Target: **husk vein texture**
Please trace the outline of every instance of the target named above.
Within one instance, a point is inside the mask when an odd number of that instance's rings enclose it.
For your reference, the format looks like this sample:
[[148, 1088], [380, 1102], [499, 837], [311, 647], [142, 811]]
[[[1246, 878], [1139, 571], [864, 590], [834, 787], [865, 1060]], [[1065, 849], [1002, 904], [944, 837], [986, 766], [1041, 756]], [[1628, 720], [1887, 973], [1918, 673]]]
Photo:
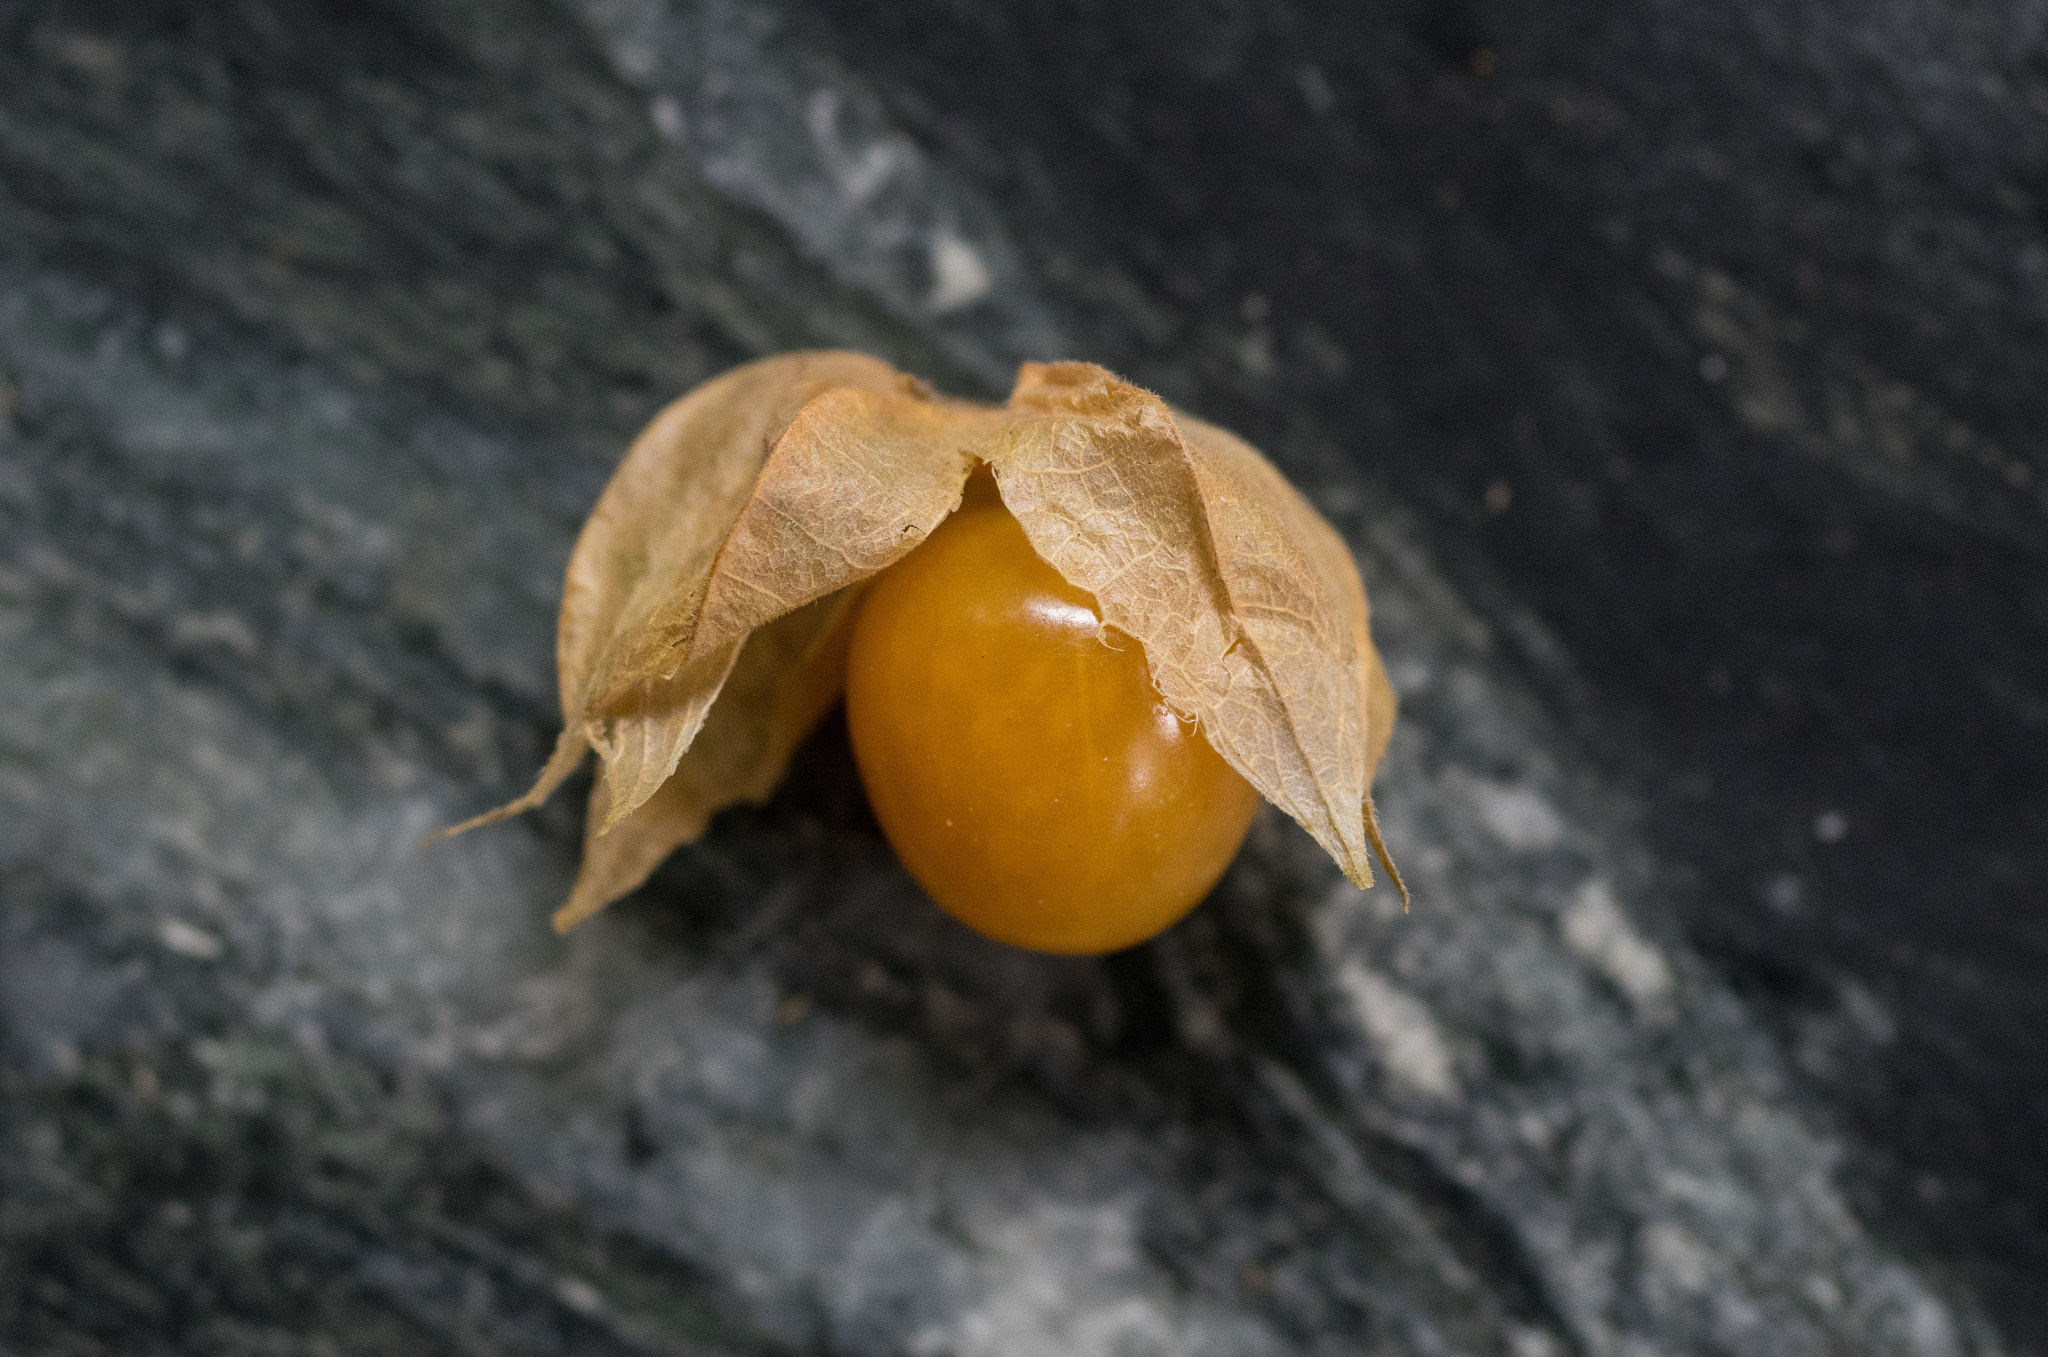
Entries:
[[946, 400], [880, 361], [851, 352], [800, 352], [753, 362], [703, 384], [663, 410], [633, 444], [580, 534], [567, 571], [556, 648], [565, 729], [530, 792], [448, 834], [539, 806], [593, 749], [600, 758], [579, 878], [554, 923], [565, 930], [638, 886], [674, 848], [698, 838], [717, 809], [770, 796], [796, 747], [838, 699], [860, 587], [918, 546], [960, 503], [967, 476], [984, 463], [1036, 552], [1070, 583], [1094, 595], [1105, 624], [1139, 641], [1159, 695], [1199, 727], [1227, 762], [1310, 833], [1357, 884], [1370, 885], [1375, 852], [1400, 884], [1380, 841], [1368, 785], [1394, 723], [1395, 698], [1369, 634], [1368, 601], [1348, 546], [1276, 469], [1248, 444], [1087, 363], [1025, 364], [1005, 406]]

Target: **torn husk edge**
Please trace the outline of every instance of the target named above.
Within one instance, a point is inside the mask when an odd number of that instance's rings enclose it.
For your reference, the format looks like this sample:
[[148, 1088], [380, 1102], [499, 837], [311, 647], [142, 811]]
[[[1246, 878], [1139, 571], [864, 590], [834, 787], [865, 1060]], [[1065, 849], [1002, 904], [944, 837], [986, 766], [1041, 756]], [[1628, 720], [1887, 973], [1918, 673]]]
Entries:
[[1407, 901], [1408, 893], [1382, 842], [1368, 786], [1392, 726], [1396, 698], [1369, 636], [1367, 600], [1347, 545], [1263, 457], [1231, 434], [1174, 412], [1156, 397], [1086, 363], [1025, 364], [1006, 407], [943, 400], [877, 359], [822, 351], [765, 359], [720, 376], [670, 405], [633, 444], [579, 537], [567, 574], [556, 652], [565, 730], [531, 791], [437, 838], [539, 806], [595, 748], [603, 764], [591, 797], [582, 870], [554, 925], [564, 931], [638, 886], [675, 847], [698, 838], [717, 809], [769, 796], [796, 747], [841, 693], [846, 637], [860, 585], [910, 552], [959, 505], [967, 475], [984, 462], [1037, 553], [1096, 600], [1106, 623], [1138, 639], [1161, 697], [1199, 725], [1223, 759], [1309, 831], [1358, 885], [1370, 885], [1376, 855]]

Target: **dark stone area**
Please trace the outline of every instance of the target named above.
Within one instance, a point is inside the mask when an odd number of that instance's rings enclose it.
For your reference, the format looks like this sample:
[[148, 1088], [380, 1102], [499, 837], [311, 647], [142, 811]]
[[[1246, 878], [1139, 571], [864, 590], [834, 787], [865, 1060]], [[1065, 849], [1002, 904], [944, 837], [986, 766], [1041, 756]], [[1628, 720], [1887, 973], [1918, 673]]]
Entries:
[[[2021, 3], [1435, 4], [485, 0], [0, 4], [0, 1352], [1465, 1353], [2039, 1353], [2048, 1350], [2048, 1079], [2035, 1050], [2048, 1018], [2048, 461], [2038, 429], [2048, 350], [2048, 11]], [[1022, 357], [1094, 358], [1264, 445], [1356, 545], [1404, 712], [1378, 796], [1418, 905], [1350, 889], [1294, 827], [1268, 817], [1208, 905], [1157, 943], [1095, 963], [1026, 957], [967, 936], [920, 900], [866, 816], [836, 723], [818, 733], [769, 807], [730, 813], [636, 897], [562, 942], [544, 928], [575, 858], [581, 801], [420, 854], [413, 839], [522, 785], [553, 737], [552, 613], [571, 537], [627, 436], [672, 394], [746, 356], [818, 344], [866, 348], [966, 395], [999, 393]]]

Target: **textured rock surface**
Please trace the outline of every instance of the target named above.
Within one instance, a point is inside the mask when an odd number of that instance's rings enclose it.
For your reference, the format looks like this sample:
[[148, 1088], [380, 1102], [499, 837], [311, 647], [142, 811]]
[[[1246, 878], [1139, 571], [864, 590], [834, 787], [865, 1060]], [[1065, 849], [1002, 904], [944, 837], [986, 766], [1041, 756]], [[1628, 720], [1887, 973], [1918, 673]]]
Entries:
[[[1502, 11], [1217, 4], [1167, 22], [1060, 7], [856, 6], [626, 0], [421, 4], [0, 5], [0, 1351], [1130, 1353], [1978, 1353], [2039, 1351], [2044, 1082], [2025, 1060], [2038, 1025], [2044, 712], [2040, 374], [2041, 15], [2017, 5]], [[521, 787], [553, 735], [552, 607], [571, 536], [627, 435], [669, 394], [746, 355], [821, 342], [866, 347], [968, 393], [998, 388], [1019, 356], [1098, 358], [1265, 443], [1357, 545], [1404, 710], [1380, 800], [1419, 907], [1350, 889], [1302, 835], [1273, 816], [1198, 916], [1156, 944], [1100, 963], [1034, 959], [966, 936], [920, 900], [875, 834], [832, 728], [766, 810], [730, 814], [638, 897], [560, 943], [544, 927], [573, 869], [580, 800], [422, 854], [415, 837]]]

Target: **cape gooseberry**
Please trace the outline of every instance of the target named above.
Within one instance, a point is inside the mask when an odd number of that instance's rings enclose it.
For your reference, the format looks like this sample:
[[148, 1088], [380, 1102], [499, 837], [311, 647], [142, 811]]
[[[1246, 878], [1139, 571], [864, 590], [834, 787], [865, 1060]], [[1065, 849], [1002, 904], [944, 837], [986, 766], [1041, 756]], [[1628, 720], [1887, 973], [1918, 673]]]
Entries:
[[962, 922], [997, 941], [1045, 952], [1094, 955], [1139, 943], [1177, 922], [1207, 894], [1235, 854], [1263, 798], [1153, 688], [1139, 643], [1104, 624], [1091, 595], [1068, 584], [1037, 555], [984, 470], [970, 479], [964, 504], [921, 545], [871, 583], [853, 621], [845, 704], [854, 754], [874, 812], [903, 863], [934, 900]]

